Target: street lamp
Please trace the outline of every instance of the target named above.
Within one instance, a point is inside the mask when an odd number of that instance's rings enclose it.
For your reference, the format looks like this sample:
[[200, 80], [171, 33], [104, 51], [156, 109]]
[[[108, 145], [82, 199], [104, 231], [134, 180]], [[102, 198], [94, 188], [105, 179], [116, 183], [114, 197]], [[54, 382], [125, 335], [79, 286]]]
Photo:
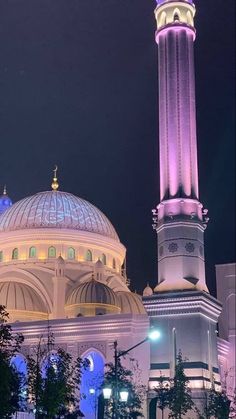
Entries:
[[129, 393], [128, 390], [124, 389], [123, 389], [119, 392], [120, 396], [120, 401], [123, 402], [127, 402], [128, 400]]
[[148, 340], [154, 341], [158, 340], [161, 336], [161, 332], [157, 329], [151, 329], [149, 332], [148, 336]]
[[[149, 332], [147, 337], [138, 343], [134, 345], [128, 349], [120, 352], [118, 354], [118, 347], [117, 349], [118, 344], [116, 340], [114, 343], [114, 347], [115, 375], [115, 392], [114, 396], [113, 413], [113, 417], [114, 419], [118, 419], [117, 405], [118, 401], [118, 360], [122, 357], [126, 355], [132, 350], [139, 346], [148, 341], [155, 341], [159, 340], [161, 336], [161, 332], [157, 329], [152, 328]], [[128, 395], [126, 400], [127, 402], [128, 397]]]
[[110, 386], [104, 386], [103, 391], [102, 389], [103, 393], [103, 396], [105, 400], [109, 400], [110, 399], [112, 394], [112, 390]]
[[[112, 390], [110, 386], [104, 386], [102, 390], [103, 392], [103, 396], [105, 400], [110, 400], [112, 396]], [[127, 402], [129, 394], [128, 390], [124, 388], [122, 388], [119, 392], [120, 399], [118, 399], [122, 402]]]

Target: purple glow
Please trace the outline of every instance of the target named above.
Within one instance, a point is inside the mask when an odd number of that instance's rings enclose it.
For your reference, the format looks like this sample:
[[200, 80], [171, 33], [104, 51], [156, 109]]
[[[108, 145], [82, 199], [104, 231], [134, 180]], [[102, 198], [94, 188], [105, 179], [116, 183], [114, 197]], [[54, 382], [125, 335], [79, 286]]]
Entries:
[[[175, 0], [156, 0], [158, 6], [159, 5], [166, 3], [169, 3]], [[180, 1], [188, 3], [193, 4], [193, 0], [180, 0]]]
[[193, 47], [194, 31], [190, 28], [182, 25], [178, 26], [171, 26], [159, 31], [155, 36], [158, 40], [159, 66], [159, 95], [160, 121], [159, 125], [160, 129], [160, 172], [161, 176], [160, 181], [161, 201], [165, 199], [180, 198], [178, 197], [194, 199], [198, 198], [197, 146], [196, 141], [195, 91], [194, 79], [193, 56]]

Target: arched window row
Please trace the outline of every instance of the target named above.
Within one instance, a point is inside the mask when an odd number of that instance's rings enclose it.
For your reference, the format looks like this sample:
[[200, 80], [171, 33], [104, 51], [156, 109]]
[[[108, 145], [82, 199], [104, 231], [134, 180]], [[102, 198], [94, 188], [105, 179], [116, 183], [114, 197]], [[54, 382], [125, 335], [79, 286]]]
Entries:
[[[119, 267], [119, 265], [115, 258], [112, 258], [110, 262], [108, 264], [107, 259], [107, 255], [103, 253], [102, 253], [100, 257], [99, 257], [103, 264], [105, 265], [109, 264], [112, 269], [117, 270]], [[92, 250], [88, 249], [85, 252], [84, 257], [84, 261], [91, 262], [96, 261], [97, 259], [97, 255], [93, 255], [93, 254]], [[71, 247], [68, 247], [66, 251], [66, 255], [65, 256], [67, 260], [76, 260], [76, 252], [75, 248]], [[45, 256], [49, 259], [53, 259], [55, 258], [59, 255], [55, 246], [49, 246], [47, 252], [47, 256]], [[28, 258], [31, 259], [37, 259], [39, 255], [38, 249], [34, 246], [31, 246], [28, 250]], [[11, 259], [14, 260], [18, 260], [20, 256], [20, 253], [18, 248], [14, 248], [11, 252]], [[4, 253], [1, 249], [0, 254], [0, 262], [4, 262]]]

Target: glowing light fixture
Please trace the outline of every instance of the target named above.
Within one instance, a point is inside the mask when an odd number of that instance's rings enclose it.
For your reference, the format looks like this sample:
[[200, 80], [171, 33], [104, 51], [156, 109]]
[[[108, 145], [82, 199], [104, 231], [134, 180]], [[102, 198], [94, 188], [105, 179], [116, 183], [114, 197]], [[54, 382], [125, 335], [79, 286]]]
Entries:
[[112, 394], [112, 390], [111, 387], [107, 386], [106, 385], [103, 389], [103, 396], [105, 400], [109, 400], [110, 399]]
[[151, 329], [149, 332], [148, 337], [151, 341], [155, 341], [160, 339], [161, 335], [161, 334], [160, 330], [156, 329]]
[[123, 402], [127, 402], [129, 394], [128, 390], [124, 389], [123, 389], [119, 392], [120, 394], [120, 401]]
[[89, 392], [91, 395], [95, 394], [95, 389], [94, 388], [90, 388], [89, 391]]

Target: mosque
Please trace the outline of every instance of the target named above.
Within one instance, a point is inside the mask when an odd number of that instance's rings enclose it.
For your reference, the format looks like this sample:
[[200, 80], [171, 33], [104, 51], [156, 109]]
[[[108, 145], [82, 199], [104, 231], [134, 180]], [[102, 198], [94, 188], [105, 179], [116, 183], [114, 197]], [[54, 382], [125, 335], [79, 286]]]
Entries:
[[[91, 203], [70, 193], [60, 190], [56, 166], [50, 190], [27, 197], [13, 204], [5, 188], [0, 200], [0, 304], [6, 306], [14, 329], [23, 333], [25, 340], [16, 365], [24, 372], [26, 355], [31, 353], [40, 336], [45, 335], [49, 323], [55, 337], [55, 344], [65, 349], [75, 357], [79, 355], [90, 360], [89, 370], [82, 376], [82, 391], [87, 397], [81, 401], [81, 410], [87, 419], [96, 418], [97, 406], [100, 384], [94, 379], [103, 373], [105, 362], [113, 361], [115, 340], [121, 350], [125, 350], [135, 345], [147, 337], [150, 326], [156, 326], [162, 331], [159, 344], [146, 342], [133, 350], [131, 354], [138, 362], [140, 371], [139, 382], [147, 387], [147, 399], [143, 406], [144, 418], [159, 418], [154, 389], [158, 384], [161, 373], [168, 379], [173, 377], [177, 352], [181, 349], [186, 360], [185, 368], [196, 404], [201, 408], [203, 401], [203, 392], [213, 384], [218, 390], [224, 385], [231, 396], [235, 387], [234, 361], [235, 347], [235, 264], [217, 266], [217, 289], [219, 301], [209, 294], [205, 278], [204, 235], [208, 220], [207, 211], [199, 201], [194, 78], [193, 47], [196, 34], [194, 26], [195, 7], [192, 0], [157, 0], [155, 15], [157, 23], [156, 39], [159, 57], [160, 183], [160, 203], [153, 212], [154, 228], [157, 233], [158, 281], [154, 290], [148, 286], [144, 289], [142, 297], [130, 290], [125, 267], [126, 250], [112, 224], [105, 215]], [[217, 337], [217, 323], [222, 310], [219, 325], [219, 337]], [[124, 362], [130, 367], [130, 361], [126, 358]]]

